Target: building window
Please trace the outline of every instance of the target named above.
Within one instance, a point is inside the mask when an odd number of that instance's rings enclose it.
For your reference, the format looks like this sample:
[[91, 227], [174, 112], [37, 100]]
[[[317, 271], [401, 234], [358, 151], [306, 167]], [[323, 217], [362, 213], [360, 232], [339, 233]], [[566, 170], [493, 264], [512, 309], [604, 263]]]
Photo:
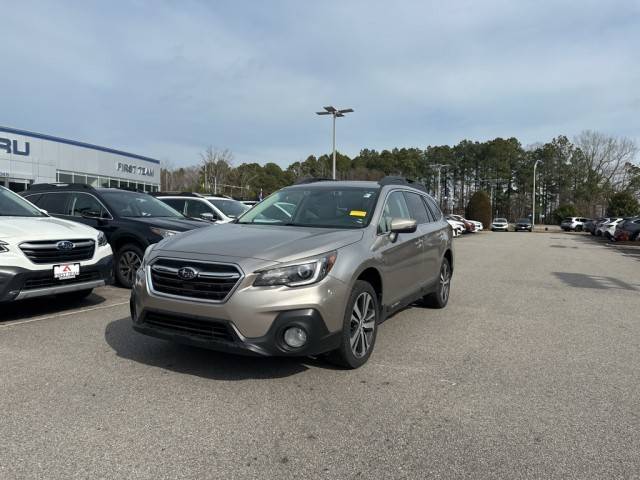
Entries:
[[64, 183], [76, 183], [87, 184], [93, 187], [118, 188], [123, 188], [147, 192], [155, 192], [159, 189], [158, 185], [146, 183], [138, 183], [134, 181], [109, 177], [90, 175], [84, 173], [65, 171], [57, 171], [56, 176], [57, 182]]
[[58, 182], [65, 183], [73, 183], [73, 176], [74, 175], [65, 173], [59, 172], [58, 171], [57, 180]]

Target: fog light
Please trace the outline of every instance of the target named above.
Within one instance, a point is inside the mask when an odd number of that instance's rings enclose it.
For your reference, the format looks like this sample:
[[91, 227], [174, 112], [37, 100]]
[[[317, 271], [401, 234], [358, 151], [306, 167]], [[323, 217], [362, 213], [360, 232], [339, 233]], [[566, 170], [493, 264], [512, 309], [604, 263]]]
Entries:
[[284, 340], [287, 345], [292, 348], [299, 348], [303, 346], [307, 341], [307, 334], [305, 330], [299, 327], [294, 326], [286, 329], [284, 333]]

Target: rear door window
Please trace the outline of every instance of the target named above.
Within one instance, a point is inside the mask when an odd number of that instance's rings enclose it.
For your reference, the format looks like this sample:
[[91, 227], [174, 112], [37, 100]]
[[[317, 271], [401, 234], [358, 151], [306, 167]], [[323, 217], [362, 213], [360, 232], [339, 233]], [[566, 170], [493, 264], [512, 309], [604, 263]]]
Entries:
[[442, 218], [442, 212], [436, 203], [432, 198], [428, 197], [423, 197], [433, 216], [436, 222]]
[[161, 198], [160, 200], [166, 204], [170, 206], [181, 213], [185, 214], [185, 200], [183, 199], [173, 199]]
[[105, 218], [109, 216], [109, 214], [100, 202], [94, 197], [86, 193], [77, 192], [70, 194], [70, 211], [72, 216], [81, 217], [84, 215], [89, 215], [100, 218]]
[[69, 203], [70, 194], [65, 192], [54, 192], [52, 193], [47, 193], [43, 194], [38, 203], [38, 207], [47, 211], [48, 213], [56, 215], [71, 215], [68, 207]]

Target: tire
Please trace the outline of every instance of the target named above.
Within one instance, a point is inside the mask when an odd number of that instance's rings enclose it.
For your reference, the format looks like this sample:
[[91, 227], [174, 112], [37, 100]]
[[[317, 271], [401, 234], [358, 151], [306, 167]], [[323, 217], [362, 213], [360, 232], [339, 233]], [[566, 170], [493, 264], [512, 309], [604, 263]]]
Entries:
[[70, 292], [63, 293], [62, 296], [65, 300], [75, 301], [79, 301], [84, 299], [90, 295], [92, 293], [93, 289], [87, 289], [83, 290], [79, 290]]
[[132, 288], [136, 272], [142, 262], [143, 256], [143, 252], [141, 248], [134, 244], [126, 244], [117, 251], [115, 262], [115, 277], [119, 284], [126, 288]]
[[449, 298], [452, 274], [451, 267], [449, 260], [445, 257], [442, 262], [440, 272], [437, 290], [423, 297], [423, 302], [425, 306], [439, 309], [443, 308], [447, 305]]
[[576, 225], [575, 231], [578, 232], [582, 232], [583, 228], [582, 226], [578, 225], [577, 227]]
[[[374, 349], [380, 315], [380, 311], [376, 292], [368, 282], [359, 280], [355, 283], [345, 309], [340, 347], [329, 354], [328, 358], [332, 363], [348, 369], [355, 369], [366, 363]], [[362, 310], [366, 310], [363, 314]]]

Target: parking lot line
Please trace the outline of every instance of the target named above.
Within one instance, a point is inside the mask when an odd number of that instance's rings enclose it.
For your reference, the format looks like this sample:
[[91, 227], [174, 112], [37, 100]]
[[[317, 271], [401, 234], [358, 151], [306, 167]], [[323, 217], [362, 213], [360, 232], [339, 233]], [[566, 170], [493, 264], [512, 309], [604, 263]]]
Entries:
[[126, 305], [130, 302], [126, 301], [107, 305], [102, 305], [94, 307], [78, 310], [49, 315], [23, 320], [12, 321], [0, 324], [0, 329], [15, 326], [49, 319], [69, 316], [99, 310], [125, 305]]

